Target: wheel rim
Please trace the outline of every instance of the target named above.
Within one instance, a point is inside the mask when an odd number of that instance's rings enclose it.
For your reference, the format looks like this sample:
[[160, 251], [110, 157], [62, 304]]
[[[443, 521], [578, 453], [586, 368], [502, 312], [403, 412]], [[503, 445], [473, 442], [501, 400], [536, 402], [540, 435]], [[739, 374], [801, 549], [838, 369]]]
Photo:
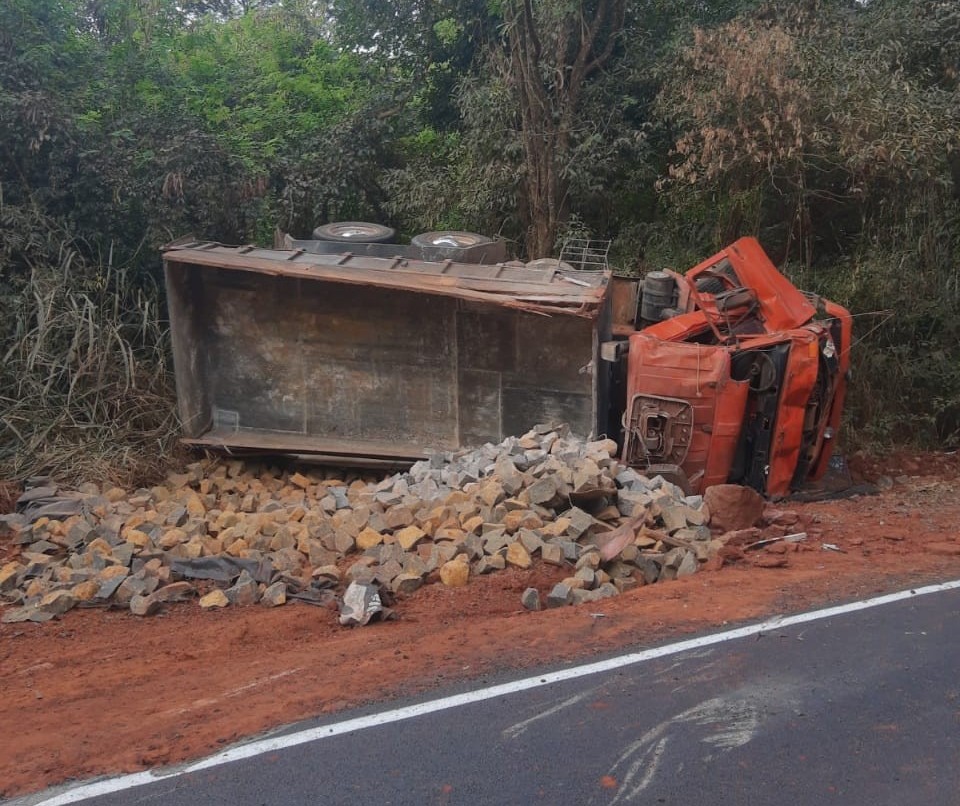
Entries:
[[343, 238], [361, 240], [371, 237], [375, 237], [382, 234], [382, 229], [356, 224], [346, 224], [327, 228], [330, 234]]

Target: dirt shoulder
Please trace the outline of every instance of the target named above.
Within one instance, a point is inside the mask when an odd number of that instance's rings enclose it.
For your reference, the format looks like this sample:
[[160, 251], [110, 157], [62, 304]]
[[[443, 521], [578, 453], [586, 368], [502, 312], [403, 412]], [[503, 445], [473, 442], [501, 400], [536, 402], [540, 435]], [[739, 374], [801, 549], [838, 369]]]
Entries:
[[[462, 680], [481, 680], [493, 673], [591, 657], [600, 652], [652, 644], [675, 636], [778, 613], [795, 612], [836, 601], [869, 596], [925, 582], [960, 577], [960, 485], [955, 478], [912, 477], [877, 497], [795, 506], [805, 521], [818, 525], [822, 536], [787, 554], [785, 567], [756, 567], [754, 558], [776, 556], [774, 551], [748, 555], [747, 560], [675, 581], [646, 586], [595, 604], [529, 613], [520, 607], [520, 593], [531, 584], [543, 590], [565, 574], [542, 564], [527, 572], [514, 569], [478, 578], [458, 590], [430, 584], [398, 604], [398, 620], [355, 629], [340, 628], [333, 610], [301, 604], [270, 610], [256, 606], [208, 612], [191, 603], [176, 605], [147, 621], [126, 613], [98, 610], [72, 611], [57, 623], [0, 625], [0, 665], [4, 671], [4, 695], [0, 702], [0, 778], [3, 796], [21, 794], [63, 781], [164, 765], [209, 754], [224, 745], [279, 725]], [[821, 549], [821, 542], [835, 543], [843, 552]]]

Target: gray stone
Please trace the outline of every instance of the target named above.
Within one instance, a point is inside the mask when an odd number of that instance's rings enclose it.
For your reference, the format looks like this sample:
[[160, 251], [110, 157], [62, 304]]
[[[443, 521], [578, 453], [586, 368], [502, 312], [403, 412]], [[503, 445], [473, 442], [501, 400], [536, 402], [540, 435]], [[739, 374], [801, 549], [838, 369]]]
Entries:
[[505, 557], [501, 554], [495, 554], [480, 558], [475, 565], [474, 569], [474, 573], [481, 575], [504, 569], [506, 565]]
[[537, 532], [529, 529], [521, 529], [519, 533], [519, 540], [528, 553], [532, 554], [536, 551], [540, 550], [544, 544], [543, 540]]
[[231, 604], [239, 606], [255, 604], [259, 598], [259, 590], [256, 580], [244, 569], [234, 584], [225, 590], [226, 595]]
[[577, 543], [571, 540], [557, 539], [557, 540], [549, 541], [560, 547], [563, 552], [565, 561], [576, 563], [579, 557], [581, 548]]
[[600, 552], [594, 549], [590, 549], [583, 552], [576, 563], [576, 569], [584, 568], [584, 567], [595, 570], [599, 568], [601, 563], [601, 557]]
[[[122, 582], [116, 590], [115, 595], [116, 600], [123, 604], [128, 604], [134, 596], [148, 596], [157, 588], [158, 580], [155, 576], [146, 578], [138, 576], [128, 576], [122, 580]], [[100, 589], [103, 590], [103, 584]]]
[[331, 496], [334, 498], [336, 510], [346, 509], [350, 507], [350, 503], [348, 497], [346, 488], [339, 486], [335, 486], [331, 488], [328, 488]]
[[635, 569], [633, 566], [623, 561], [613, 561], [604, 568], [611, 578], [615, 580], [624, 578], [631, 577]]
[[489, 534], [491, 535], [484, 538], [483, 546], [485, 554], [495, 554], [506, 548], [512, 542], [512, 538], [504, 531], [498, 530]]
[[332, 587], [339, 583], [341, 577], [339, 569], [334, 565], [326, 565], [315, 568], [311, 574], [316, 584], [326, 587]]
[[286, 603], [287, 597], [286, 584], [282, 581], [277, 581], [266, 588], [260, 600], [260, 604], [266, 607], [273, 607], [280, 606]]
[[547, 505], [557, 496], [557, 483], [555, 478], [551, 476], [547, 476], [538, 480], [527, 489], [528, 496], [531, 503], [537, 505]]
[[574, 589], [562, 582], [556, 584], [547, 596], [546, 607], [551, 608], [562, 607], [568, 605], [573, 601]]
[[598, 597], [596, 591], [584, 589], [574, 589], [572, 592], [572, 605], [577, 606], [595, 601]]
[[556, 566], [562, 566], [565, 561], [564, 553], [562, 547], [556, 543], [552, 542], [542, 543], [541, 550], [541, 558], [545, 563]]
[[653, 584], [659, 580], [662, 568], [662, 564], [652, 557], [641, 555], [635, 562], [642, 575], [645, 584]]
[[686, 511], [687, 507], [674, 504], [667, 504], [661, 500], [660, 505], [661, 512], [660, 516], [666, 530], [671, 533], [684, 528], [687, 526]]
[[196, 595], [196, 589], [189, 582], [183, 581], [179, 581], [163, 586], [157, 589], [151, 596], [156, 600], [163, 603], [169, 602], [184, 601]]
[[678, 578], [690, 575], [694, 573], [699, 569], [696, 553], [687, 551], [677, 568], [676, 574]]
[[635, 578], [631, 577], [615, 578], [612, 583], [621, 594], [638, 587], [639, 583]]
[[591, 589], [596, 586], [596, 573], [592, 568], [586, 567], [581, 567], [576, 570], [574, 577], [582, 581], [584, 589]]
[[564, 513], [563, 516], [570, 520], [570, 526], [567, 531], [567, 534], [574, 538], [578, 538], [594, 525], [595, 521], [593, 517], [578, 507], [574, 507]]
[[617, 495], [617, 506], [621, 515], [625, 517], [637, 517], [645, 512], [652, 500], [651, 496], [646, 492], [636, 492], [629, 490], [620, 490]]
[[495, 463], [495, 472], [501, 483], [505, 492], [509, 495], [514, 495], [520, 491], [523, 487], [524, 481], [523, 475], [516, 467], [512, 460], [506, 457], [503, 457]]
[[530, 587], [523, 592], [521, 598], [522, 605], [528, 610], [533, 611], [538, 611], [541, 609], [541, 605], [539, 593], [536, 588]]
[[160, 599], [156, 598], [155, 594], [145, 596], [139, 595], [132, 596], [129, 603], [129, 608], [131, 613], [138, 616], [148, 616], [153, 615], [160, 611], [163, 603]]
[[394, 578], [395, 578], [403, 573], [403, 567], [398, 561], [391, 559], [376, 569], [374, 576], [375, 581], [379, 582], [384, 586], [389, 587]]
[[53, 616], [59, 616], [65, 613], [71, 609], [76, 605], [76, 600], [72, 594], [64, 590], [59, 590], [44, 595], [40, 600], [37, 606], [42, 613], [49, 614]]

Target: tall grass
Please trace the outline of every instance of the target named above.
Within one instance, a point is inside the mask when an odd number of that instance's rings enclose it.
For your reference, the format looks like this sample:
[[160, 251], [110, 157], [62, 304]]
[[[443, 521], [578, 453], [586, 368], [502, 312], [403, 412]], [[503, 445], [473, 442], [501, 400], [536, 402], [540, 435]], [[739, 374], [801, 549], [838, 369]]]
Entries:
[[62, 244], [55, 258], [29, 266], [16, 278], [7, 278], [4, 290], [3, 351], [0, 366], [0, 478], [21, 479], [34, 475], [49, 475], [62, 480], [94, 480], [125, 484], [141, 483], [160, 473], [173, 454], [177, 424], [172, 377], [168, 362], [168, 336], [156, 283], [125, 268], [114, 266], [109, 258], [96, 266], [84, 261], [69, 244]]

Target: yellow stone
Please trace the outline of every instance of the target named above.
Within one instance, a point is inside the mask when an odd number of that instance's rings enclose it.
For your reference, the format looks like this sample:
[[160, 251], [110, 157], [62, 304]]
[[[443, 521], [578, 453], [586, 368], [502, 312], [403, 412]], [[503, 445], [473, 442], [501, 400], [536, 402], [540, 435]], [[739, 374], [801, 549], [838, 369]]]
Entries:
[[229, 600], [223, 590], [217, 588], [200, 598], [199, 603], [200, 607], [204, 609], [219, 608], [223, 608], [229, 606]]
[[120, 576], [125, 576], [128, 574], [128, 570], [125, 566], [119, 565], [113, 565], [105, 568], [98, 573], [98, 578], [102, 581], [114, 578]]
[[384, 536], [370, 527], [366, 527], [356, 536], [356, 543], [358, 550], [363, 551], [372, 548], [380, 544], [384, 541]]
[[71, 595], [79, 601], [89, 601], [95, 598], [100, 588], [100, 583], [94, 580], [88, 580], [75, 585], [70, 591]]
[[241, 556], [241, 552], [245, 551], [248, 547], [248, 543], [243, 539], [241, 538], [236, 540], [227, 547], [226, 553], [233, 556]]
[[570, 519], [564, 517], [560, 517], [554, 521], [548, 523], [540, 527], [542, 534], [546, 537], [559, 537], [565, 534], [567, 530], [571, 525]]
[[151, 538], [145, 533], [136, 529], [131, 529], [126, 532], [125, 537], [126, 541], [140, 548], [144, 548], [151, 544]]
[[2, 589], [6, 583], [17, 575], [22, 566], [17, 562], [9, 562], [0, 569], [0, 589]]
[[289, 514], [289, 522], [299, 522], [303, 519], [306, 514], [306, 509], [302, 506], [296, 506]]
[[309, 478], [298, 472], [293, 475], [289, 478], [290, 483], [305, 490], [309, 487], [311, 483]]
[[188, 513], [191, 517], [203, 518], [206, 513], [206, 509], [200, 497], [195, 493], [190, 492], [186, 497], [184, 505]]
[[440, 578], [442, 583], [447, 586], [454, 587], [458, 587], [465, 586], [468, 581], [470, 569], [468, 563], [459, 557], [442, 565], [440, 569]]
[[221, 554], [223, 551], [223, 543], [220, 539], [207, 536], [201, 537], [203, 549], [203, 556], [215, 556]]
[[168, 550], [181, 543], [186, 542], [188, 537], [185, 531], [179, 528], [175, 528], [164, 533], [159, 542], [159, 547], [165, 550]]
[[215, 522], [215, 530], [219, 532], [235, 526], [240, 523], [244, 516], [240, 513], [234, 512], [230, 512], [224, 511], [218, 516]]
[[518, 541], [512, 543], [507, 547], [506, 558], [506, 562], [519, 568], [526, 569], [530, 567], [531, 563], [530, 555], [526, 548]]
[[412, 525], [402, 529], [395, 533], [395, 537], [397, 541], [405, 551], [409, 551], [422, 539], [426, 537], [426, 533], [418, 527]]
[[479, 531], [483, 524], [483, 518], [479, 514], [466, 520], [462, 525], [465, 532], [479, 534]]
[[112, 555], [112, 548], [108, 542], [102, 538], [95, 538], [88, 546], [87, 553], [95, 553], [103, 555]]
[[38, 578], [34, 578], [28, 585], [25, 594], [28, 597], [38, 596], [43, 593], [45, 589], [45, 584]]

